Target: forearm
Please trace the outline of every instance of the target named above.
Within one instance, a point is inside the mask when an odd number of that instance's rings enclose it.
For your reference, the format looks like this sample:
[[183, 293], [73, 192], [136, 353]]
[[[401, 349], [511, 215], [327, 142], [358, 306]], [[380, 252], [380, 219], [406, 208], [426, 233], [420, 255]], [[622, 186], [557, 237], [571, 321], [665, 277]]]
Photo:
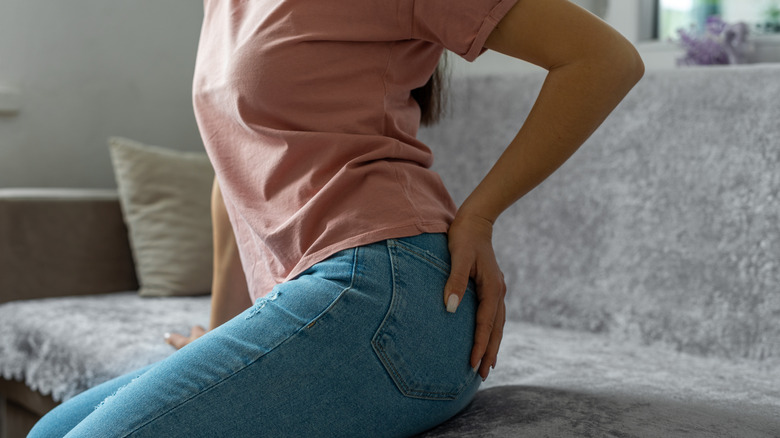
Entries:
[[212, 214], [214, 249], [210, 328], [211, 330], [228, 321], [252, 305], [235, 238], [218, 184], [215, 178], [212, 194]]
[[632, 45], [599, 19], [566, 0], [521, 0], [515, 4], [490, 35], [485, 47], [545, 67], [550, 72], [535, 105], [517, 135], [488, 174], [460, 208], [448, 232], [451, 261], [451, 270], [444, 292], [444, 301], [448, 311], [455, 311], [472, 277], [476, 283], [479, 304], [470, 364], [484, 379], [495, 365], [506, 319], [505, 297], [507, 289], [492, 246], [493, 223], [504, 210], [535, 187], [567, 160], [601, 123], [643, 74], [643, 65]]
[[507, 208], [538, 185], [564, 163], [583, 143], [604, 120], [628, 90], [625, 86], [615, 87], [614, 83], [605, 81], [611, 76], [601, 76], [588, 66], [570, 65], [550, 72], [536, 104], [523, 126], [488, 174], [464, 204], [462, 208], [480, 212], [487, 219], [492, 222]]

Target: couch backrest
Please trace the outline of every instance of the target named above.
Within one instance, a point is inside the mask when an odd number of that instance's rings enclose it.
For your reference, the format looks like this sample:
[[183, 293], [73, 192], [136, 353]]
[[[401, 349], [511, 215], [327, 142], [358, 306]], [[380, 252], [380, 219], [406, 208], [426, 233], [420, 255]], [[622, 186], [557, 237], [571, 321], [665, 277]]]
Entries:
[[128, 238], [116, 191], [89, 189], [0, 189], [0, 303], [16, 300], [134, 290], [138, 289]]
[[[648, 343], [665, 342], [682, 351], [723, 356], [759, 358], [780, 357], [780, 118], [780, 65], [762, 65], [745, 67], [695, 68], [649, 72], [591, 139], [559, 171], [505, 213], [498, 222], [494, 240], [510, 290], [510, 316], [548, 325], [607, 333]], [[542, 74], [512, 76], [463, 78], [452, 81], [449, 116], [439, 125], [422, 131], [420, 137], [434, 148], [437, 169], [460, 203], [486, 172], [517, 131], [542, 85]]]

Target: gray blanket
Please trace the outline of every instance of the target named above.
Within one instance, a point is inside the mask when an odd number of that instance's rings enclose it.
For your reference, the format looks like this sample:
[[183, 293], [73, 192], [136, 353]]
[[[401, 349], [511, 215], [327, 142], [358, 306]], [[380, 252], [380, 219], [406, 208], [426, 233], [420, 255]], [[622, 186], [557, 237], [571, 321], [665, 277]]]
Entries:
[[209, 311], [209, 297], [187, 298], [140, 298], [136, 292], [81, 297], [47, 299], [7, 303], [0, 306], [0, 373], [4, 378], [22, 381], [32, 388], [59, 401], [64, 400], [86, 389], [109, 379], [165, 358], [173, 352], [173, 348], [163, 342], [163, 335], [167, 332], [189, 333], [189, 327], [195, 324], [208, 325]]

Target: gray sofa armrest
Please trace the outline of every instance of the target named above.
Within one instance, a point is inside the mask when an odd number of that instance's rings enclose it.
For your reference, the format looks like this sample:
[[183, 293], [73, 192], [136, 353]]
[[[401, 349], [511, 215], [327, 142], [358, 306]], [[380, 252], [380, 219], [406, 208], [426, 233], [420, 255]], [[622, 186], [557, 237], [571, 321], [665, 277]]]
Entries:
[[45, 189], [0, 189], [0, 287], [0, 303], [16, 300], [72, 295], [81, 295], [131, 290], [138, 288], [127, 232], [116, 192], [107, 190]]

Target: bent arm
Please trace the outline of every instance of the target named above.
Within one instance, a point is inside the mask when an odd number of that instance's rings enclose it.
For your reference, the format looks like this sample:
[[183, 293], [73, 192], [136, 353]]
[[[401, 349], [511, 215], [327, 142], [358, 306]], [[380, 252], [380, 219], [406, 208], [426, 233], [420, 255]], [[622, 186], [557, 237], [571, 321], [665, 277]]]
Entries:
[[565, 0], [521, 0], [499, 24], [486, 42], [486, 47], [510, 56], [528, 61], [550, 71], [535, 104], [521, 129], [486, 177], [460, 209], [476, 214], [492, 222], [508, 207], [539, 184], [568, 159], [596, 129], [643, 75], [644, 67], [636, 49], [616, 31], [588, 12]]
[[214, 250], [210, 329], [215, 328], [231, 319], [248, 308], [252, 305], [236, 241], [218, 183], [215, 177], [212, 190], [211, 209], [213, 228], [213, 240]]
[[492, 248], [493, 224], [502, 212], [534, 188], [558, 168], [580, 147], [644, 74], [644, 66], [634, 47], [617, 32], [593, 15], [566, 0], [519, 0], [492, 32], [485, 44], [487, 48], [539, 65], [549, 72], [535, 104], [519, 132], [489, 172], [461, 206], [449, 230], [449, 245], [452, 258], [452, 269], [443, 295], [449, 311], [454, 311], [465, 290], [470, 276], [476, 280], [479, 304], [471, 363], [483, 378], [487, 377], [490, 368], [495, 366], [506, 314], [504, 302], [506, 287]]

